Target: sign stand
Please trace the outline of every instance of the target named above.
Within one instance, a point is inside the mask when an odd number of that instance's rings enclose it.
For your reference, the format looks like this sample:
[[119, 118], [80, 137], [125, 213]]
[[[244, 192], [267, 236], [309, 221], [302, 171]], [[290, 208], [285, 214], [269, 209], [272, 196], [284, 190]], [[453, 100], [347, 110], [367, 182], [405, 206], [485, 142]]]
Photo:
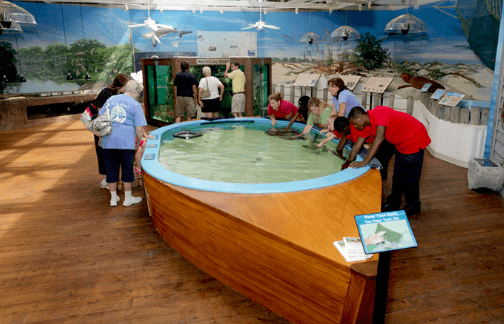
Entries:
[[379, 257], [376, 281], [375, 300], [373, 316], [373, 324], [384, 323], [388, 290], [389, 274], [391, 258], [391, 251], [416, 247], [417, 243], [410, 226], [408, 219], [403, 209], [398, 211], [386, 212], [363, 215], [356, 215], [355, 219], [365, 254], [379, 253]]
[[380, 97], [380, 104], [383, 105], [383, 94], [393, 80], [393, 78], [389, 77], [371, 77], [366, 83], [363, 89], [362, 88], [362, 92], [368, 92], [370, 97], [370, 101], [369, 104], [370, 110], [372, 109], [373, 101], [373, 94], [375, 93], [379, 95]]
[[379, 253], [379, 257], [377, 273], [375, 297], [373, 317], [373, 324], [383, 324], [385, 319], [386, 306], [388, 293], [389, 274], [391, 257], [391, 251]]

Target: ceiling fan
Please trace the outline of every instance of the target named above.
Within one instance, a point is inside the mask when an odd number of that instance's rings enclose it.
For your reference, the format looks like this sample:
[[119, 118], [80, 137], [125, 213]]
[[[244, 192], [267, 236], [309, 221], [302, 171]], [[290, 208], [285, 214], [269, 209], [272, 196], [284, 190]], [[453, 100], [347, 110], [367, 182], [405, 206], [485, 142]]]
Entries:
[[254, 28], [257, 28], [257, 30], [262, 30], [265, 28], [280, 30], [280, 27], [275, 26], [271, 25], [267, 25], [263, 20], [262, 22], [262, 9], [261, 4], [262, 0], [258, 0], [260, 4], [260, 20], [254, 24], [249, 24], [249, 27], [242, 28], [242, 30]]
[[132, 28], [137, 27], [148, 27], [155, 31], [162, 28], [174, 28], [171, 26], [161, 24], [157, 24], [155, 20], [151, 19], [150, 14], [150, 0], [148, 2], [148, 19], [146, 20], [141, 24], [136, 24], [130, 25], [128, 26]]

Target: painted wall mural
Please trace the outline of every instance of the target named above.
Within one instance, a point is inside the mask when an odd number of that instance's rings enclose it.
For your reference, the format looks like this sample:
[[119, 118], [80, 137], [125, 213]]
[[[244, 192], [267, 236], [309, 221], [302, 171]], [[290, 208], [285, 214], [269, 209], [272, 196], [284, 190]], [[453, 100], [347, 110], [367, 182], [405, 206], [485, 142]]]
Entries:
[[[117, 73], [129, 73], [134, 71], [133, 60], [135, 54], [147, 52], [163, 54], [172, 53], [193, 53], [199, 55], [198, 36], [205, 32], [238, 32], [259, 20], [259, 13], [247, 12], [220, 12], [158, 11], [111, 9], [78, 5], [14, 2], [34, 15], [37, 21], [37, 26], [24, 27], [22, 33], [0, 35], [0, 76], [5, 75], [9, 82], [0, 84], [0, 93], [29, 93], [99, 88], [109, 83]], [[381, 41], [381, 46], [387, 51], [390, 61], [404, 71], [417, 73], [436, 78], [443, 77], [451, 69], [463, 68], [474, 73], [484, 72], [491, 75], [487, 62], [479, 58], [472, 49], [467, 37], [467, 30], [476, 30], [475, 23], [469, 28], [461, 22], [455, 0], [449, 0], [400, 11], [369, 11], [299, 12], [274, 12], [263, 15], [262, 20], [281, 29], [245, 30], [256, 34], [256, 49], [254, 55], [258, 57], [272, 57], [276, 64], [273, 68], [273, 82], [292, 82], [297, 74], [314, 69], [327, 74], [343, 72], [349, 67], [358, 41], [331, 38], [331, 33], [341, 26], [351, 26], [362, 36], [369, 35]], [[384, 33], [385, 28], [391, 20], [405, 14], [411, 14], [425, 23], [425, 32], [419, 33], [410, 32], [406, 35]], [[129, 27], [141, 24], [149, 17], [164, 26], [164, 32], [155, 36], [147, 26]], [[302, 36], [308, 32], [312, 32], [320, 36], [320, 41], [311, 44], [302, 42]], [[464, 0], [475, 7], [477, 0]], [[27, 82], [18, 82], [22, 74]], [[499, 35], [494, 34], [495, 41]]]

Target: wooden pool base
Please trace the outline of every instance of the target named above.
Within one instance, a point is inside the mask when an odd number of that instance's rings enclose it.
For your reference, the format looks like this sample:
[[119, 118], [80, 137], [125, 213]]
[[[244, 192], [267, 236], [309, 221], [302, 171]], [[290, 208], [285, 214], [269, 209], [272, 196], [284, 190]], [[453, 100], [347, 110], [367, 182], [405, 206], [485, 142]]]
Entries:
[[295, 192], [268, 194], [238, 194], [202, 191], [184, 188], [165, 183], [144, 172], [145, 187], [149, 211], [159, 232], [168, 243], [191, 262], [220, 281], [295, 323], [372, 323], [378, 259], [377, 255], [365, 262], [347, 263], [332, 243], [346, 236], [358, 237], [358, 232], [354, 219], [354, 215], [380, 212], [381, 180], [379, 171], [371, 170], [359, 178], [337, 185], [320, 189]]

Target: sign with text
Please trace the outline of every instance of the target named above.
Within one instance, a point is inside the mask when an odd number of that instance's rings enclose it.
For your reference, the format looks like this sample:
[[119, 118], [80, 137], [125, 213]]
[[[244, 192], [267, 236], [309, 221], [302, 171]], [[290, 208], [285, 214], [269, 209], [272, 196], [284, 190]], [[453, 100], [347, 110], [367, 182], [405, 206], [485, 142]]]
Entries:
[[317, 83], [320, 77], [320, 74], [314, 74], [302, 73], [300, 74], [299, 74], [294, 84], [294, 86], [303, 86], [312, 87], [316, 86]]
[[341, 75], [340, 77], [344, 82], [345, 85], [348, 90], [353, 91], [361, 78], [361, 76], [355, 75]]
[[427, 92], [429, 88], [430, 88], [432, 84], [431, 83], [427, 83], [421, 88], [421, 92]]
[[196, 62], [197, 65], [225, 65], [229, 62], [230, 64], [230, 59], [197, 59]]
[[437, 89], [432, 95], [430, 98], [435, 100], [439, 100], [444, 93], [446, 91], [443, 89]]
[[453, 107], [455, 107], [462, 99], [465, 95], [463, 94], [456, 93], [452, 92], [448, 92], [439, 102], [439, 104], [448, 106]]
[[366, 83], [363, 89], [362, 88], [362, 92], [381, 93], [381, 94], [385, 92], [388, 87], [393, 80], [393, 78], [389, 77], [371, 77]]
[[365, 252], [367, 254], [417, 247], [417, 243], [410, 226], [407, 216], [403, 210], [387, 212], [355, 216], [356, 222]]

